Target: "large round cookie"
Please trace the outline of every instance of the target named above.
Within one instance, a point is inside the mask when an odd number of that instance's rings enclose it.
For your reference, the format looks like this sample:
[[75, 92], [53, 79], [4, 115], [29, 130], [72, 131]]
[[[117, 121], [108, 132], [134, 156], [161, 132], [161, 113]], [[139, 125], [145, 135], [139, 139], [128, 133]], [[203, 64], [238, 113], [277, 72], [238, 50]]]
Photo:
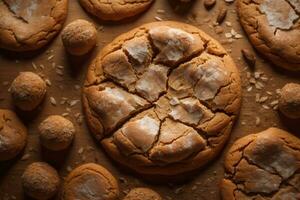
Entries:
[[115, 160], [140, 173], [146, 174], [173, 175], [193, 170], [204, 165], [213, 159], [221, 150], [229, 137], [233, 123], [238, 113], [240, 106], [241, 94], [239, 74], [233, 61], [220, 44], [202, 31], [190, 25], [174, 22], [157, 22], [144, 25], [120, 36], [104, 48], [89, 67], [83, 91], [83, 102], [86, 118], [90, 129], [103, 146], [107, 153]]
[[227, 154], [225, 161], [225, 166], [226, 174], [221, 184], [221, 192], [223, 200], [259, 199], [262, 200], [272, 199], [277, 200], [295, 200], [300, 199], [300, 140], [296, 137], [282, 130], [275, 128], [271, 128], [257, 134], [251, 134], [236, 141]]
[[2, 48], [14, 51], [27, 51], [39, 49], [45, 45], [59, 32], [66, 17], [67, 13], [68, 0], [2, 0], [0, 3], [0, 48]]
[[276, 65], [290, 70], [300, 70], [300, 0], [238, 0], [237, 4], [237, 8], [242, 26], [248, 35], [250, 40], [256, 49]]
[[84, 9], [88, 12], [102, 20], [115, 21], [121, 20], [135, 16], [143, 12], [149, 8], [151, 4], [154, 0], [110, 0], [106, 1], [92, 0], [79, 0], [79, 1]]

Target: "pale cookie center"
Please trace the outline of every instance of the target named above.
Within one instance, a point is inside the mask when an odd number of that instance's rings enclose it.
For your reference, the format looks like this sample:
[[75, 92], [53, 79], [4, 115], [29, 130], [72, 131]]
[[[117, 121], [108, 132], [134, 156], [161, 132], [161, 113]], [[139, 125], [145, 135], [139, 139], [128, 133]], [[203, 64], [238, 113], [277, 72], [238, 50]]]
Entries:
[[300, 8], [300, 4], [298, 0], [266, 0], [261, 4], [259, 8], [261, 12], [265, 14], [270, 25], [280, 29], [287, 30], [291, 29], [297, 19], [299, 19], [299, 15], [295, 12], [298, 11], [299, 13]]

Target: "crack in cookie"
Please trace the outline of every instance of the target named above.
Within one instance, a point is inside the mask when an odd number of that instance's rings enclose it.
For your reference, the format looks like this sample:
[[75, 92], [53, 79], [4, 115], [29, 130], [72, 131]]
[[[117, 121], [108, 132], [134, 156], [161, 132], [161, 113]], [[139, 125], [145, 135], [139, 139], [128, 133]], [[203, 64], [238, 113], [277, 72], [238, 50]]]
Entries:
[[[198, 29], [189, 25], [172, 22], [147, 24], [122, 35], [117, 38], [100, 52], [89, 68], [83, 91], [83, 104], [88, 125], [91, 131], [101, 143], [109, 155], [117, 161], [141, 173], [152, 174], [172, 175], [196, 169], [204, 165], [214, 158], [222, 149], [230, 134], [233, 123], [239, 111], [241, 98], [241, 92], [239, 74], [231, 58], [221, 46], [213, 39]], [[186, 164], [185, 168], [178, 167]]]

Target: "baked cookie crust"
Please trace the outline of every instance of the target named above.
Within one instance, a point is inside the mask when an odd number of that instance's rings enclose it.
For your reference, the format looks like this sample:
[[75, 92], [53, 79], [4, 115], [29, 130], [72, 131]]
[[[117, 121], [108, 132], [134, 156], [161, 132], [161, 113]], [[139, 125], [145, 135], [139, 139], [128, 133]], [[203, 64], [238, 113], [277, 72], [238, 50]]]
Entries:
[[257, 199], [266, 200], [272, 199], [277, 200], [290, 199], [288, 200], [300, 199], [300, 139], [278, 128], [270, 128], [262, 132], [255, 134], [251, 134], [236, 141], [230, 149], [225, 159], [225, 177], [222, 181], [221, 186], [221, 194], [223, 200]]
[[95, 138], [100, 141], [106, 152], [116, 161], [142, 174], [173, 175], [193, 170], [203, 166], [219, 154], [230, 135], [231, 129], [240, 109], [241, 95], [240, 80], [238, 71], [232, 59], [220, 44], [212, 38], [197, 28], [186, 24], [175, 22], [156, 22], [144, 25], [120, 36], [104, 48], [91, 64], [89, 68], [83, 90], [83, 105], [88, 125]]
[[36, 50], [46, 45], [61, 29], [67, 15], [68, 0], [25, 0], [21, 1], [13, 0], [4, 0], [0, 2], [0, 48], [6, 49], [19, 52]]
[[119, 195], [119, 187], [117, 181], [110, 172], [101, 166], [97, 164], [92, 163], [88, 163], [80, 166], [76, 168], [68, 175], [66, 179], [63, 187], [63, 191], [61, 197], [62, 200], [72, 200], [76, 199], [85, 200], [95, 199], [108, 200], [114, 200], [118, 199]]
[[286, 69], [295, 71], [300, 69], [300, 1], [296, 0], [237, 0], [237, 9], [240, 21], [251, 42], [256, 49], [275, 65]]
[[117, 21], [132, 17], [137, 15], [140, 14], [148, 9], [154, 0], [108, 0], [102, 1], [104, 0], [79, 0], [80, 3], [85, 10], [89, 13], [97, 17], [102, 20], [113, 21]]
[[23, 123], [20, 120], [16, 114], [10, 110], [0, 109], [0, 161], [3, 161], [12, 159], [16, 157], [24, 148], [27, 142], [27, 130]]

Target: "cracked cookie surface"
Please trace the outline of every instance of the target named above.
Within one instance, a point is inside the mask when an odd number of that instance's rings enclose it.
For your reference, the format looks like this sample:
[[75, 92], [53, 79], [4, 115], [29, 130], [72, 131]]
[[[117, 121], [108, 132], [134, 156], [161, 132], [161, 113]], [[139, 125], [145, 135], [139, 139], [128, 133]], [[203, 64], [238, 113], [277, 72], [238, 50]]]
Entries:
[[142, 174], [173, 175], [193, 170], [203, 166], [214, 158], [222, 149], [229, 137], [234, 121], [238, 114], [240, 106], [241, 96], [239, 73], [233, 61], [220, 44], [202, 31], [190, 25], [174, 22], [157, 22], [144, 25], [120, 36], [102, 50], [89, 67], [83, 91], [83, 105], [88, 125], [95, 138], [100, 141], [107, 153], [116, 161]]
[[0, 161], [9, 160], [14, 158], [15, 157], [22, 151], [26, 144], [27, 136], [27, 129], [19, 119], [15, 113], [9, 110], [0, 109]]
[[150, 6], [154, 0], [79, 0], [80, 3], [85, 10], [95, 16], [102, 20], [112, 21], [116, 21], [121, 20], [135, 16], [147, 10]]
[[246, 199], [252, 200], [256, 199], [267, 200], [283, 200], [287, 199], [292, 200], [300, 199], [300, 139], [278, 128], [270, 128], [262, 132], [255, 134], [251, 134], [236, 141], [230, 149], [225, 159], [225, 177], [222, 181], [221, 186], [222, 199], [227, 200], [237, 200]]
[[61, 29], [67, 15], [68, 0], [4, 0], [0, 2], [0, 48], [2, 48], [14, 51], [29, 51], [36, 50], [46, 45]]
[[80, 166], [76, 168], [68, 175], [66, 179], [63, 187], [62, 198], [64, 200], [72, 200], [76, 199], [85, 200], [113, 200], [118, 199], [119, 193], [119, 187], [117, 181], [110, 172], [101, 166], [97, 164], [92, 163], [88, 163]]
[[239, 0], [237, 3], [237, 10], [240, 17], [240, 21], [250, 40], [256, 49], [277, 66], [290, 70], [300, 70], [300, 1], [296, 0]]

